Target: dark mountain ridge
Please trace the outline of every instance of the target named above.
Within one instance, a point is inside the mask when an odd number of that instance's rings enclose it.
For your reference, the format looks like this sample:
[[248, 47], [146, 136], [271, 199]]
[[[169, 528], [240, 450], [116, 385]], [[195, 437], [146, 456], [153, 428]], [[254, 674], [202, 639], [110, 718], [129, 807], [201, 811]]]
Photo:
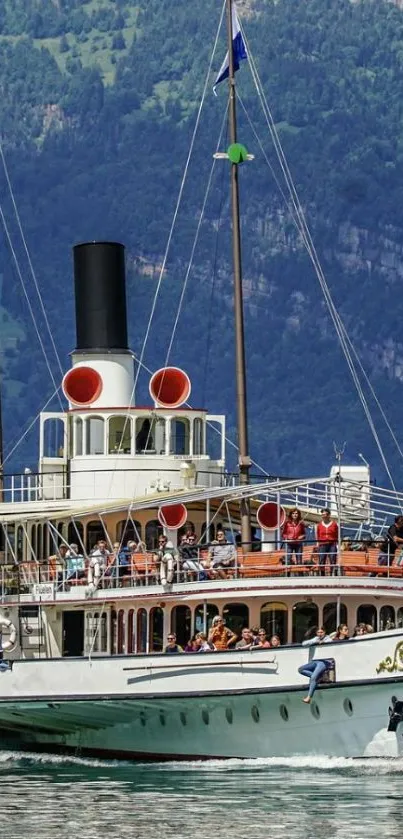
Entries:
[[[0, 13], [0, 73], [3, 146], [23, 226], [64, 369], [74, 345], [71, 264], [71, 244], [88, 239], [116, 238], [127, 245], [130, 336], [133, 349], [140, 352], [222, 4], [212, 0], [196, 5], [180, 0], [139, 0], [135, 7], [125, 1], [5, 0]], [[336, 0], [279, 0], [240, 4], [248, 37], [334, 299], [393, 426], [398, 430], [402, 417], [403, 342], [400, 338], [400, 291], [403, 272], [402, 148], [403, 14], [399, 8], [384, 2]], [[333, 441], [346, 442], [346, 460], [356, 463], [359, 451], [374, 465], [377, 476], [384, 480], [380, 460], [345, 364], [314, 273], [244, 113], [239, 106], [240, 138], [257, 157], [241, 171], [243, 253], [252, 455], [270, 472], [285, 474], [326, 474], [333, 459]], [[230, 414], [230, 435], [234, 437], [234, 377], [228, 189], [228, 174], [222, 163], [216, 169], [170, 361], [185, 367], [192, 379], [194, 402]], [[1, 309], [6, 450], [54, 391], [51, 383], [6, 239], [0, 254], [2, 285]], [[144, 362], [152, 369], [164, 363], [225, 104], [224, 88], [215, 99], [209, 90]], [[56, 381], [61, 379], [28, 271], [3, 174], [2, 203]], [[276, 172], [278, 167], [246, 65], [237, 77], [243, 102]], [[16, 469], [36, 461], [36, 437], [32, 432], [6, 465]], [[382, 432], [382, 439], [396, 479], [403, 477], [397, 451]], [[147, 375], [140, 374], [138, 403], [146, 401]], [[218, 68], [226, 45], [222, 36], [213, 67]]]

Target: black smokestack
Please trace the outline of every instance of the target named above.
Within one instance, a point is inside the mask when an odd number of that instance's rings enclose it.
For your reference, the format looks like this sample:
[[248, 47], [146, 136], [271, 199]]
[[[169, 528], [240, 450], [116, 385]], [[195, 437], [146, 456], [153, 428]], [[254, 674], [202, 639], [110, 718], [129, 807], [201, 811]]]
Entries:
[[91, 242], [77, 245], [73, 248], [74, 258], [77, 351], [128, 351], [126, 300], [125, 283], [125, 266], [124, 247], [121, 243], [107, 242]]

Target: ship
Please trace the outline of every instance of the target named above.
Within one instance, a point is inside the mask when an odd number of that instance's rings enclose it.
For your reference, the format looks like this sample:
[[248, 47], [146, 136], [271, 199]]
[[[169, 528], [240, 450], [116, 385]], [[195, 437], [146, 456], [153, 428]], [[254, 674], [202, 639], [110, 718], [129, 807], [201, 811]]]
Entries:
[[[90, 241], [73, 248], [77, 341], [61, 385], [67, 406], [64, 411], [43, 411], [40, 416], [38, 470], [19, 476], [4, 476], [0, 507], [1, 544], [0, 748], [148, 761], [276, 757], [323, 754], [346, 757], [401, 754], [403, 738], [403, 622], [402, 569], [391, 552], [382, 566], [373, 534], [381, 537], [402, 511], [403, 494], [373, 485], [368, 464], [346, 465], [339, 460], [328, 474], [309, 478], [251, 477], [248, 438], [239, 212], [238, 168], [253, 158], [237, 141], [235, 102], [236, 41], [240, 34], [232, 0], [227, 0], [230, 149], [216, 155], [230, 170], [233, 217], [237, 403], [239, 458], [236, 478], [226, 468], [226, 417], [191, 405], [191, 380], [182, 366], [164, 366], [150, 374], [148, 407], [136, 404], [136, 362], [128, 342], [124, 247], [120, 242]], [[284, 540], [284, 524], [296, 509], [304, 524], [304, 537], [293, 559]], [[333, 550], [323, 563], [316, 531], [324, 511], [336, 526]], [[326, 667], [310, 696], [304, 668], [326, 661]], [[212, 560], [220, 532], [231, 561], [216, 566]], [[224, 627], [230, 643], [222, 650], [212, 641], [217, 623]], [[190, 639], [201, 633], [204, 650], [183, 652]], [[183, 543], [193, 544], [193, 565], [184, 561]], [[340, 642], [337, 629], [347, 624], [351, 636]], [[238, 645], [246, 628], [252, 629], [251, 642]], [[170, 556], [167, 565], [161, 553], [163, 542]], [[323, 626], [326, 644], [316, 633]]]

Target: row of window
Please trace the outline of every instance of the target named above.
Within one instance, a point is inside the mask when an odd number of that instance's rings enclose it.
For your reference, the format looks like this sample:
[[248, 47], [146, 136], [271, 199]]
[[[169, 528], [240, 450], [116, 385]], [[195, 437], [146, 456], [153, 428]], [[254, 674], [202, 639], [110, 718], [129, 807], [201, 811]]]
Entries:
[[[205, 425], [201, 418], [193, 418], [140, 417], [134, 418], [129, 415], [116, 415], [109, 418], [91, 415], [84, 418], [71, 416], [69, 430], [69, 456], [98, 455], [150, 454], [167, 455], [172, 454], [197, 456], [205, 453]], [[64, 439], [65, 430], [63, 420], [55, 418], [50, 418], [44, 422], [43, 439], [43, 453], [45, 457], [58, 457], [63, 455], [65, 446]]]
[[[148, 611], [144, 608], [97, 613], [87, 613], [85, 649], [87, 653], [91, 652], [119, 654], [132, 653], [161, 652], [168, 630], [176, 633], [178, 643], [184, 647], [194, 632], [209, 631], [214, 616], [220, 613], [216, 604], [198, 604], [193, 611], [186, 605], [175, 606], [171, 611], [169, 626], [164, 625], [164, 609], [157, 606]], [[274, 634], [278, 635], [282, 643], [301, 643], [319, 623], [319, 607], [314, 603], [299, 602], [292, 607], [292, 636], [288, 639], [288, 608], [285, 603], [270, 601], [260, 607], [259, 625], [266, 630], [269, 637]], [[374, 630], [383, 630], [403, 625], [403, 606], [396, 609], [391, 605], [383, 605], [379, 611], [371, 604], [361, 604], [351, 617], [358, 623], [362, 622], [372, 626]], [[240, 636], [242, 628], [250, 625], [250, 614], [248, 606], [243, 602], [225, 603], [221, 612], [229, 628]], [[337, 602], [333, 601], [324, 605], [322, 612], [324, 626], [328, 634], [335, 631], [337, 619]], [[343, 602], [340, 606], [340, 623], [347, 622], [347, 607]]]

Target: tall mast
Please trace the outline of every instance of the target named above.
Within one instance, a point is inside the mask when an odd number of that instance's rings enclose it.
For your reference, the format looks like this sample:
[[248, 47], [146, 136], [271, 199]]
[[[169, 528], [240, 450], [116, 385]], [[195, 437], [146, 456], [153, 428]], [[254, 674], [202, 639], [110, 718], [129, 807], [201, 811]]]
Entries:
[[[241, 484], [248, 484], [250, 480], [250, 461], [248, 441], [247, 410], [246, 375], [243, 300], [239, 197], [238, 164], [231, 162], [231, 187], [234, 287], [235, 333], [236, 351], [236, 381], [239, 460], [239, 476]], [[229, 75], [229, 103], [228, 120], [230, 144], [237, 143], [236, 98], [233, 47], [233, 27], [232, 22], [233, 0], [227, 0], [226, 12], [227, 16]], [[241, 500], [241, 540], [244, 551], [250, 550], [251, 533], [249, 500]]]

